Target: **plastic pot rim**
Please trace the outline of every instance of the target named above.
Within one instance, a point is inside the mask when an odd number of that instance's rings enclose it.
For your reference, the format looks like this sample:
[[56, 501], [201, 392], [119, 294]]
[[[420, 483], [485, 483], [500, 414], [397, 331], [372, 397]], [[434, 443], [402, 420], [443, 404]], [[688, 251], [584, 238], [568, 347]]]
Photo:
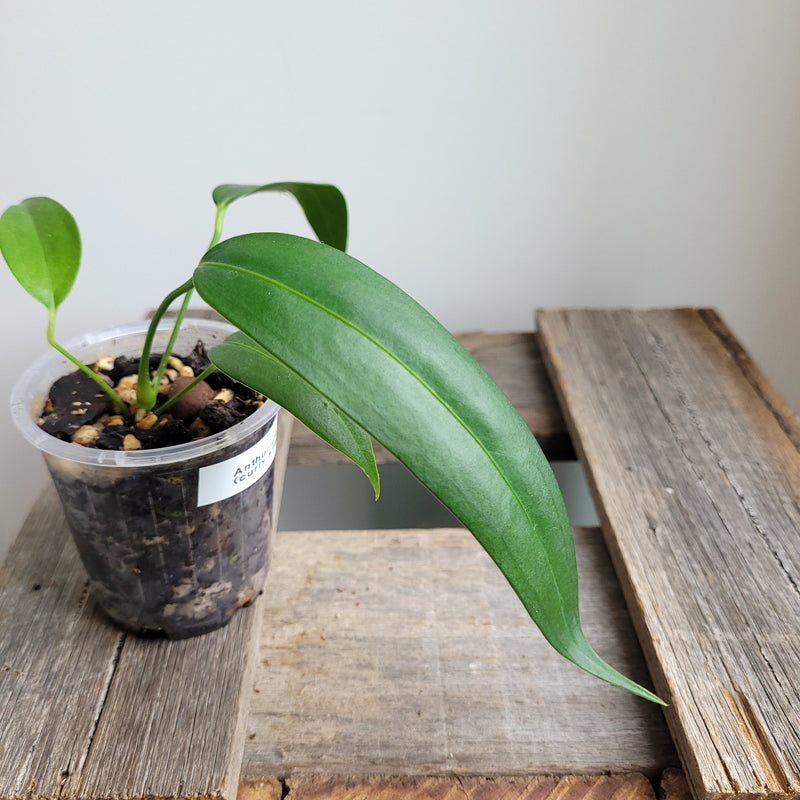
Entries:
[[[63, 459], [83, 464], [121, 468], [138, 468], [176, 463], [205, 455], [239, 441], [263, 425], [266, 419], [276, 416], [279, 406], [269, 399], [255, 412], [231, 428], [198, 440], [167, 447], [134, 451], [98, 450], [63, 441], [43, 431], [36, 422], [50, 386], [56, 379], [77, 369], [74, 364], [54, 350], [30, 365], [16, 382], [11, 392], [10, 407], [13, 421], [24, 438], [41, 452]], [[124, 343], [114, 344], [117, 340], [145, 335], [150, 322], [138, 321], [82, 335], [66, 342], [64, 348], [80, 359], [90, 363], [101, 355], [139, 357], [141, 350], [137, 345], [132, 353], [124, 349]], [[180, 338], [188, 335], [201, 339], [205, 336], [226, 337], [237, 330], [226, 322], [188, 317], [182, 320]], [[153, 347], [153, 352], [159, 352], [159, 339], [162, 347], [166, 346], [173, 325], [168, 322], [159, 325]], [[103, 342], [116, 352], [103, 352]], [[214, 343], [204, 342], [209, 347]]]

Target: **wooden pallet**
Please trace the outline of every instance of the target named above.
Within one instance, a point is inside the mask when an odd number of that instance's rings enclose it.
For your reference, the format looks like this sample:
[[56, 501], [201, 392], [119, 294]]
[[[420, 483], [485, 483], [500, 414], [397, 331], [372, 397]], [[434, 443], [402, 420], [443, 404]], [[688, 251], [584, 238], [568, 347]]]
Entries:
[[[284, 532], [277, 536], [268, 591], [222, 632], [186, 642], [143, 641], [118, 633], [95, 609], [51, 490], [31, 514], [0, 575], [0, 798], [232, 797], [238, 791], [243, 800], [289, 798], [648, 798], [795, 798], [799, 796], [798, 519], [800, 426], [714, 312], [689, 310], [541, 312], [538, 334], [464, 334], [462, 339], [512, 399], [553, 459], [578, 451], [589, 475], [603, 529], [576, 529], [583, 622], [590, 640], [608, 661], [670, 699], [666, 722], [660, 709], [588, 677], [551, 652], [490, 560], [463, 529]], [[288, 456], [295, 463], [338, 462], [339, 456], [297, 425]]]

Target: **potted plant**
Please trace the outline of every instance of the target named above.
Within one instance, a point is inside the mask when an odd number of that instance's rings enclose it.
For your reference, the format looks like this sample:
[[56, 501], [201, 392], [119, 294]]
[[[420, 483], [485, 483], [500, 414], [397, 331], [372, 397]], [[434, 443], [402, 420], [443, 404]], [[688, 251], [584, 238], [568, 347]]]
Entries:
[[[650, 700], [662, 701], [606, 664], [587, 643], [580, 626], [574, 544], [562, 497], [548, 464], [532, 434], [503, 393], [452, 335], [398, 287], [346, 253], [347, 215], [344, 199], [335, 186], [301, 183], [260, 185], [222, 185], [212, 192], [217, 211], [212, 242], [189, 278], [165, 298], [132, 355], [141, 356], [133, 412], [123, 410], [124, 403], [85, 360], [57, 344], [54, 335], [55, 313], [74, 283], [80, 256], [80, 239], [75, 221], [63, 207], [48, 198], [32, 198], [8, 209], [0, 219], [0, 250], [22, 286], [48, 309], [48, 341], [123, 414], [160, 416], [218, 370], [236, 383], [271, 399], [247, 420], [268, 420], [245, 438], [244, 459], [267, 461], [275, 403], [289, 411], [363, 469], [378, 495], [379, 479], [370, 441], [378, 440], [463, 522], [495, 561], [549, 642], [565, 657], [592, 674]], [[251, 233], [221, 241], [222, 219], [230, 202], [263, 191], [289, 192], [298, 200], [320, 242], [281, 233]], [[180, 331], [187, 329], [186, 312], [194, 291], [233, 326], [220, 341], [210, 341], [209, 362], [166, 402], [158, 394]], [[185, 507], [197, 505], [197, 478], [157, 477], [145, 503], [165, 506], [149, 513], [159, 519], [178, 514], [177, 537], [192, 540], [192, 525], [212, 525], [204, 511], [194, 520]], [[117, 559], [121, 570], [142, 569], [137, 557], [162, 558], [166, 547], [181, 548], [158, 531], [137, 529]], [[197, 560], [187, 559], [174, 575], [167, 575], [165, 605], [179, 605], [197, 583]], [[233, 605], [245, 600], [263, 578], [266, 560], [252, 542], [247, 555], [233, 555], [236, 564], [251, 556], [258, 574], [252, 585], [238, 584]], [[83, 468], [50, 466], [62, 496], [78, 495]], [[228, 573], [194, 602], [202, 609], [234, 582]], [[118, 541], [106, 522], [92, 519], [90, 538]], [[93, 466], [117, 480], [130, 468], [115, 462]], [[166, 510], [165, 484], [180, 496], [178, 511]], [[163, 326], [168, 307], [183, 298], [174, 323]], [[87, 568], [100, 551], [79, 543]], [[100, 498], [120, 494], [101, 481]], [[157, 456], [159, 450], [138, 450], [132, 457]], [[254, 513], [263, 538], [264, 511]], [[236, 453], [226, 452], [221, 461], [236, 464]], [[34, 400], [29, 392], [23, 402], [28, 414]], [[238, 426], [220, 434], [225, 443]], [[192, 475], [209, 465], [201, 460]], [[71, 452], [82, 447], [62, 442]]]

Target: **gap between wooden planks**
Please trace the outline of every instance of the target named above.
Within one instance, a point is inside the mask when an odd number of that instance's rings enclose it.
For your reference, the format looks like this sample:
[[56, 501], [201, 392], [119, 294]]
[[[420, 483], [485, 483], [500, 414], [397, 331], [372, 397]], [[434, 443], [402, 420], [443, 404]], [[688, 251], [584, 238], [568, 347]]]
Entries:
[[617, 310], [567, 309], [537, 313], [542, 351], [580, 457], [588, 473], [610, 549], [658, 689], [670, 704], [666, 715], [688, 777], [699, 798], [800, 798], [800, 472], [799, 423], [714, 311], [689, 309]]

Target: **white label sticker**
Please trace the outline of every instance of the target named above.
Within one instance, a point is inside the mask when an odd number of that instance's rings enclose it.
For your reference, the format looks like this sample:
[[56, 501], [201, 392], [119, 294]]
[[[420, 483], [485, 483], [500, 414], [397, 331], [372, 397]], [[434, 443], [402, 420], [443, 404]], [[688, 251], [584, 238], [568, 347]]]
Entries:
[[274, 461], [277, 443], [277, 418], [262, 439], [247, 450], [223, 462], [200, 468], [198, 476], [198, 487], [197, 506], [199, 507], [223, 500], [236, 494], [251, 486], [265, 474]]

